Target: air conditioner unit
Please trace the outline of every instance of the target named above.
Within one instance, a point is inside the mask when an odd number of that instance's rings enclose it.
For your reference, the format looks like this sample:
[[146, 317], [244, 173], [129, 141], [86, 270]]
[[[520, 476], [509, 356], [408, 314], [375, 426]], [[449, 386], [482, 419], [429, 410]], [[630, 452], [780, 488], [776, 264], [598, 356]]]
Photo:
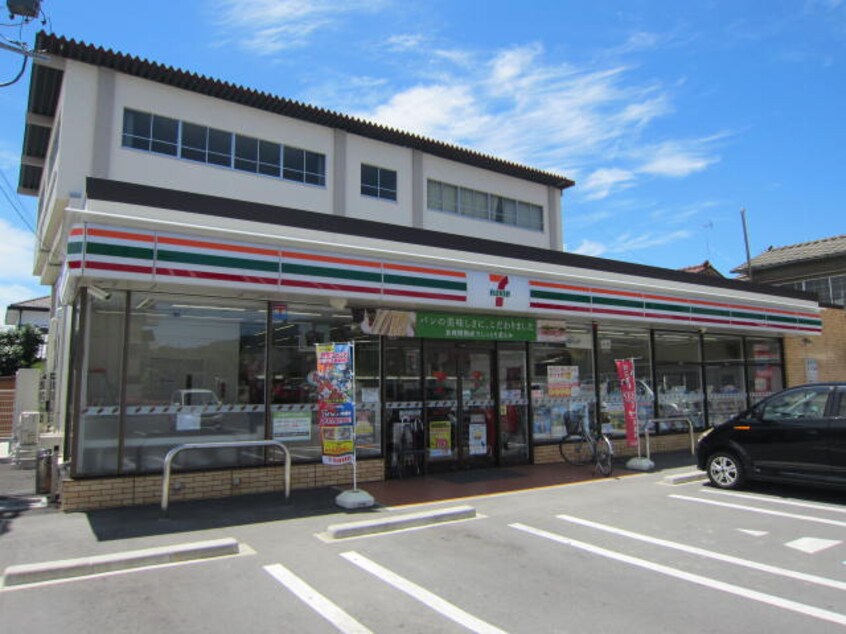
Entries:
[[19, 445], [35, 445], [38, 441], [38, 437], [39, 425], [41, 416], [39, 412], [33, 412], [22, 412], [18, 420], [13, 427], [13, 435], [15, 442]]

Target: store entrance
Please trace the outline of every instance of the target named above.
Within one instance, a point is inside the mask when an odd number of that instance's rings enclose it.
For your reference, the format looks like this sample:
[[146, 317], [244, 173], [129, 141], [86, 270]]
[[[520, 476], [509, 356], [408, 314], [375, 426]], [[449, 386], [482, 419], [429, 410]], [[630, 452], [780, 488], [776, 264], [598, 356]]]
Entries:
[[492, 343], [436, 342], [426, 341], [424, 345], [424, 423], [426, 435], [426, 454], [428, 471], [435, 471], [488, 467], [496, 464], [496, 413], [494, 395], [494, 366], [495, 350]]

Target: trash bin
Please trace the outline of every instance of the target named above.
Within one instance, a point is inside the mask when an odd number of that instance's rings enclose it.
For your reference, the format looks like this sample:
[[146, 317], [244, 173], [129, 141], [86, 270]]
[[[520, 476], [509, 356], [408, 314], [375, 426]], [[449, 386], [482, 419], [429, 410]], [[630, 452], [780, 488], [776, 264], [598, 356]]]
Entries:
[[53, 451], [49, 449], [39, 449], [36, 458], [36, 494], [43, 495], [47, 495], [51, 493], [52, 485], [52, 463]]

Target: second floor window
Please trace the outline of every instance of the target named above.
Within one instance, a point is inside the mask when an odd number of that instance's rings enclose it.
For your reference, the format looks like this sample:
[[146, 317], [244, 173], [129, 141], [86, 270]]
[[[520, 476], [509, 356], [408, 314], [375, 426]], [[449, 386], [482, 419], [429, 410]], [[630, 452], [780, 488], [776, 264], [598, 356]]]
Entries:
[[461, 215], [467, 217], [515, 226], [536, 231], [544, 231], [543, 207], [525, 202], [433, 180], [427, 182], [427, 205], [428, 209]]
[[371, 165], [361, 164], [361, 195], [396, 201], [397, 197], [397, 171], [376, 167]]
[[322, 154], [205, 126], [133, 110], [125, 109], [122, 136], [122, 146], [131, 148], [229, 168], [304, 183], [325, 186], [326, 176], [326, 156]]

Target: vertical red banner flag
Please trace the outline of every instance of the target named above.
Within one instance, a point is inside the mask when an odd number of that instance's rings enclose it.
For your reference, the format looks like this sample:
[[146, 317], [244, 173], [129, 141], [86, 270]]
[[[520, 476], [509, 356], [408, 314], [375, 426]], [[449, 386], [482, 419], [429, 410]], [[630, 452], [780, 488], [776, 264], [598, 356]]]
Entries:
[[626, 431], [627, 446], [634, 447], [638, 445], [638, 439], [637, 402], [634, 369], [634, 362], [630, 359], [615, 360], [623, 403]]

